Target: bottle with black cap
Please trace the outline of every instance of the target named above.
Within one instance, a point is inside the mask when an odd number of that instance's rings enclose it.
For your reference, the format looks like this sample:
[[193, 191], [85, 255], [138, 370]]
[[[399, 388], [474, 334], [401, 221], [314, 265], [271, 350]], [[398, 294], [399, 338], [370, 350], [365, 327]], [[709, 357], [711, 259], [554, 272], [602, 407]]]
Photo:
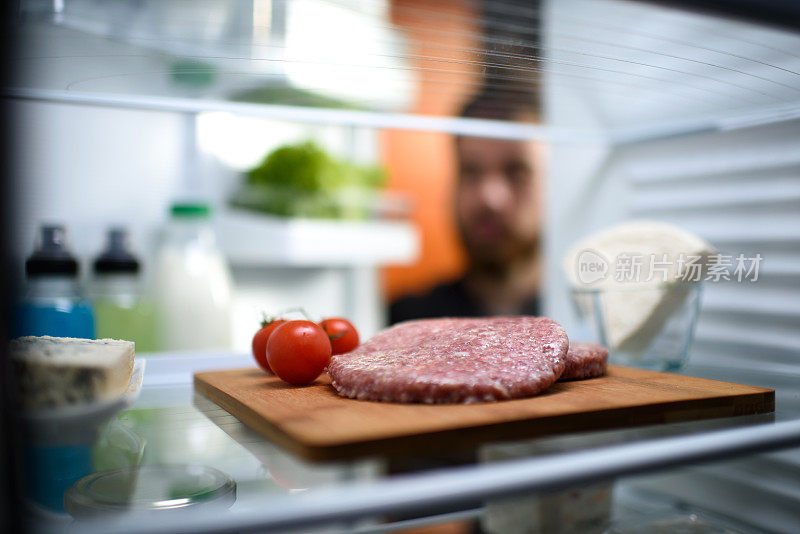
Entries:
[[78, 274], [79, 270], [78, 262], [67, 247], [67, 236], [64, 227], [57, 225], [44, 225], [40, 229], [35, 250], [26, 262], [26, 289], [23, 297], [16, 307], [12, 323], [12, 337], [31, 335], [39, 336], [44, 335], [93, 339], [95, 335], [95, 326], [92, 306], [81, 297]]
[[122, 228], [111, 228], [107, 233], [107, 242], [104, 250], [95, 260], [93, 266], [93, 280], [91, 293], [96, 315], [96, 328], [98, 337], [105, 338], [123, 339], [135, 342], [137, 353], [146, 352], [155, 350], [155, 319], [153, 306], [143, 295], [140, 273], [141, 265], [137, 257], [129, 251], [127, 243], [127, 231]]

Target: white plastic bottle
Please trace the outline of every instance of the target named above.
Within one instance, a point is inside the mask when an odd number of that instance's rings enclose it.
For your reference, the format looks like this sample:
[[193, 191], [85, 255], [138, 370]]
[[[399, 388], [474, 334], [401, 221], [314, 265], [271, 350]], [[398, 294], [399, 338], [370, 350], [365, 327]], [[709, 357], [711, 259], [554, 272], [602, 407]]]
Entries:
[[231, 347], [231, 313], [232, 281], [225, 259], [216, 246], [213, 230], [210, 225], [210, 208], [207, 204], [183, 202], [172, 204], [170, 221], [165, 229], [156, 258], [152, 287], [158, 321], [157, 330], [158, 349], [163, 350], [190, 350], [225, 349]]

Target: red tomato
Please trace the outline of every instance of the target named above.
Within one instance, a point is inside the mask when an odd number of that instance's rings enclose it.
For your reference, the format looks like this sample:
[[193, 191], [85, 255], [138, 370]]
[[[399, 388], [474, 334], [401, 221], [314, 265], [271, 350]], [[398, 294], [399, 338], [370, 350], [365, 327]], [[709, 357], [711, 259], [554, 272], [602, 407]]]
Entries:
[[359, 346], [359, 336], [357, 331], [353, 325], [348, 320], [338, 317], [324, 319], [320, 325], [327, 334], [330, 339], [333, 355], [348, 353]]
[[255, 334], [252, 341], [252, 353], [258, 365], [266, 372], [272, 374], [272, 371], [267, 360], [266, 350], [268, 339], [277, 327], [287, 322], [285, 319], [275, 319], [270, 321], [265, 321], [261, 323], [262, 327]]
[[280, 325], [269, 338], [266, 352], [269, 365], [275, 374], [285, 381], [295, 385], [303, 385], [312, 383], [326, 368], [331, 358], [331, 344], [324, 330], [318, 325], [310, 321], [302, 320], [293, 320]]

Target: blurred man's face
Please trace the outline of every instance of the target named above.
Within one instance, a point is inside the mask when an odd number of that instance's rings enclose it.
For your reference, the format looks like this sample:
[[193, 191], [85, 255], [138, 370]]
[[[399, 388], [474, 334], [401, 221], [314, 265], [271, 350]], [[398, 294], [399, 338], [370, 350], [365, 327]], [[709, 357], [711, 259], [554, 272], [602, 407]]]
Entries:
[[541, 145], [531, 142], [500, 140], [482, 138], [462, 137], [457, 142], [459, 170], [456, 193], [456, 207], [457, 221], [463, 242], [472, 261], [481, 264], [498, 266], [530, 253], [537, 245], [542, 220], [541, 151]]

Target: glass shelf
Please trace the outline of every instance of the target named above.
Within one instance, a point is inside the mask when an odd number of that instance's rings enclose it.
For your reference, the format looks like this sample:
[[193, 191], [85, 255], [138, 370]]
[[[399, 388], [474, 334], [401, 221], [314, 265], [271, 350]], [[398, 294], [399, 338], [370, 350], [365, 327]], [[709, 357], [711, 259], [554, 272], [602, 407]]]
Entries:
[[[790, 120], [800, 116], [797, 49], [800, 37], [787, 31], [637, 3], [595, 3], [577, 0], [523, 10], [512, 20], [498, 11], [452, 14], [443, 7], [391, 6], [383, 1], [366, 2], [282, 0], [262, 4], [244, 1], [218, 1], [190, 7], [178, 1], [148, 2], [122, 1], [103, 5], [87, 0], [68, 0], [54, 3], [25, 1], [18, 22], [19, 45], [14, 58], [16, 78], [5, 96], [30, 100], [185, 112], [224, 111], [243, 115], [313, 123], [417, 130], [513, 139], [539, 139], [554, 143], [626, 144], [701, 132], [730, 130]], [[540, 125], [454, 117], [457, 109], [483, 86], [478, 73], [493, 74], [492, 85], [502, 100], [523, 102], [533, 110], [539, 97], [544, 103], [544, 119]], [[515, 37], [481, 36], [471, 20], [517, 33]], [[416, 99], [423, 83], [430, 98], [452, 103], [432, 111]], [[419, 26], [420, 17], [433, 23], [451, 21], [456, 26], [443, 28]], [[322, 13], [331, 17], [329, 23], [319, 24]]]
[[[175, 511], [146, 518], [114, 518], [113, 523], [80, 521], [66, 527], [63, 521], [41, 520], [42, 528], [68, 532], [154, 532], [174, 529], [197, 532], [226, 532], [325, 526], [327, 531], [358, 532], [363, 529], [389, 528], [385, 518], [424, 517], [407, 524], [474, 518], [485, 514], [484, 502], [503, 497], [581, 487], [595, 483], [712, 462], [800, 445], [800, 421], [782, 413], [719, 419], [553, 437], [536, 440], [485, 445], [478, 453], [476, 461], [458, 461], [462, 465], [431, 464], [411, 473], [393, 474], [389, 460], [374, 457], [351, 462], [311, 464], [295, 458], [264, 439], [215, 404], [194, 392], [191, 381], [193, 371], [250, 366], [250, 355], [167, 353], [146, 355], [148, 363], [142, 393], [135, 406], [119, 415], [109, 428], [120, 427], [129, 436], [112, 447], [105, 443], [104, 469], [133, 463], [150, 464], [180, 463], [210, 466], [228, 474], [238, 483], [238, 499], [227, 512], [195, 508], [188, 516]], [[615, 499], [615, 514], [632, 505], [629, 499]], [[120, 450], [136, 450], [142, 443], [143, 454], [119, 454]], [[628, 509], [624, 524], [639, 517]]]

